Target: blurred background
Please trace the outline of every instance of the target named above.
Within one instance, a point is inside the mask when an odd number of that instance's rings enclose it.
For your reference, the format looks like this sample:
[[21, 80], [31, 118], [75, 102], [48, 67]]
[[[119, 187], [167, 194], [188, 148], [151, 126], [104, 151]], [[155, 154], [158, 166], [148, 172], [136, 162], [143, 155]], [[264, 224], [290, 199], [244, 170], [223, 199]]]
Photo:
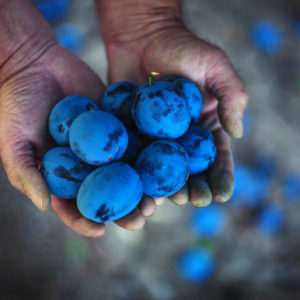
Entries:
[[[2, 168], [0, 174], [1, 198], [0, 223], [0, 281], [1, 299], [70, 299], [74, 300], [115, 299], [155, 299], [159, 300], [194, 299], [272, 299], [300, 299], [300, 134], [300, 0], [185, 0], [183, 6], [187, 26], [197, 35], [221, 47], [229, 56], [245, 83], [250, 96], [249, 104], [245, 117], [245, 136], [240, 140], [233, 141], [236, 185], [232, 201], [222, 205], [215, 203], [205, 209], [195, 209], [190, 206], [178, 207], [168, 201], [159, 207], [140, 232], [129, 232], [110, 223], [107, 227], [107, 233], [102, 239], [92, 239], [81, 237], [65, 226], [53, 212], [41, 213], [22, 195], [11, 187]], [[95, 8], [92, 0], [34, 0], [35, 4], [52, 25], [60, 43], [78, 55], [106, 81], [107, 66], [104, 48], [98, 28]]]

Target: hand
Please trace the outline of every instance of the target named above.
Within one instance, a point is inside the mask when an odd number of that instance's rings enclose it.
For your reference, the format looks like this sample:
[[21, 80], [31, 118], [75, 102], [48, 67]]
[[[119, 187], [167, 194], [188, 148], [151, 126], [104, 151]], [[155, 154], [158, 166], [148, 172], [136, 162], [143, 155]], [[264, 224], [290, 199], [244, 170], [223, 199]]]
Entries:
[[[0, 72], [0, 153], [4, 168], [12, 185], [27, 196], [42, 211], [46, 210], [50, 205], [64, 223], [82, 235], [97, 237], [102, 236], [105, 232], [105, 226], [86, 219], [78, 212], [75, 199], [67, 200], [58, 198], [54, 196], [50, 197], [50, 192], [38, 168], [43, 155], [51, 146], [51, 140], [48, 134], [48, 116], [53, 106], [64, 97], [75, 94], [85, 95], [96, 102], [100, 100], [105, 89], [104, 85], [94, 72], [77, 57], [57, 44], [53, 38], [36, 48], [31, 50], [28, 44], [33, 41], [28, 41], [1, 66]], [[149, 212], [147, 200], [140, 203], [142, 210], [137, 209], [127, 216], [115, 222], [125, 228], [134, 230], [142, 227], [144, 223], [144, 213]]]
[[234, 138], [241, 138], [243, 133], [242, 118], [248, 99], [247, 93], [241, 81], [225, 53], [216, 47], [196, 37], [187, 31], [183, 25], [170, 27], [152, 32], [144, 37], [138, 32], [138, 38], [129, 38], [128, 34], [122, 41], [122, 35], [118, 36], [118, 42], [113, 42], [107, 47], [109, 63], [109, 82], [125, 80], [141, 84], [146, 82], [151, 71], [159, 72], [162, 77], [173, 76], [185, 77], [197, 83], [205, 98], [203, 111], [198, 124], [206, 128], [213, 134], [217, 148], [217, 157], [213, 166], [206, 172], [199, 175], [191, 176], [188, 182], [183, 189], [169, 198], [178, 205], [182, 205], [188, 202], [197, 207], [207, 206], [214, 199], [219, 202], [224, 202], [229, 200], [232, 194], [234, 182], [233, 173], [233, 158], [230, 143], [225, 131]]

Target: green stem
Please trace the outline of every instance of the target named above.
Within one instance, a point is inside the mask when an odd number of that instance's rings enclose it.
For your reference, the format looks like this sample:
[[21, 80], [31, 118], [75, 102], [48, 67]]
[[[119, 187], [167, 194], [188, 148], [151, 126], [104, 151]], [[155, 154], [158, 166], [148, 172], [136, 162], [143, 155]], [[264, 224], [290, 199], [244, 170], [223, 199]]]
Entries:
[[161, 75], [157, 72], [151, 72], [149, 77], [148, 80], [149, 85], [151, 88], [153, 81], [153, 77], [155, 77]]

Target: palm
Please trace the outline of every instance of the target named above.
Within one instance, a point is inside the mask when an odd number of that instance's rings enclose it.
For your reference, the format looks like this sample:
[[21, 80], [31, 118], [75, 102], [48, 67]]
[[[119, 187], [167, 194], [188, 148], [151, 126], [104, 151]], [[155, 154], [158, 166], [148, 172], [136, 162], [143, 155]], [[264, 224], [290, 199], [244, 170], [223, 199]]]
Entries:
[[[187, 187], [172, 197], [177, 204], [184, 204], [189, 197], [194, 206], [205, 206], [212, 200], [212, 194], [217, 201], [225, 201], [229, 199], [232, 193], [233, 185], [233, 164], [230, 144], [223, 128], [230, 132], [234, 136], [239, 137], [239, 129], [231, 118], [238, 109], [243, 110], [244, 103], [240, 103], [239, 97], [246, 98], [246, 94], [240, 81], [236, 80], [237, 76], [225, 54], [215, 47], [195, 37], [183, 29], [163, 32], [148, 42], [142, 50], [137, 47], [135, 42], [121, 46], [111, 47], [109, 54], [109, 81], [127, 80], [141, 84], [146, 82], [151, 71], [159, 72], [163, 78], [172, 75], [184, 77], [196, 82], [205, 96], [204, 107], [199, 123], [213, 133], [218, 150], [217, 160], [208, 173], [194, 176], [190, 180], [190, 192]], [[124, 57], [125, 54], [129, 58], [127, 62], [118, 63], [118, 57]], [[227, 100], [232, 89], [236, 98]], [[222, 127], [218, 116], [221, 116]], [[232, 77], [233, 83], [229, 84]]]
[[[100, 79], [81, 61], [74, 55], [59, 46], [54, 46], [44, 55], [29, 67], [16, 74], [2, 84], [0, 90], [0, 142], [1, 156], [4, 167], [11, 182], [16, 188], [23, 192], [43, 211], [50, 202], [50, 193], [37, 168], [37, 164], [51, 145], [51, 140], [48, 134], [48, 116], [53, 106], [64, 97], [74, 94], [83, 94], [98, 102], [104, 91], [104, 86]], [[78, 212], [73, 201], [62, 201], [56, 197], [52, 197], [51, 204], [53, 208], [65, 223], [82, 234], [93, 235], [96, 230], [98, 235], [104, 232], [104, 227], [93, 223], [83, 218]]]

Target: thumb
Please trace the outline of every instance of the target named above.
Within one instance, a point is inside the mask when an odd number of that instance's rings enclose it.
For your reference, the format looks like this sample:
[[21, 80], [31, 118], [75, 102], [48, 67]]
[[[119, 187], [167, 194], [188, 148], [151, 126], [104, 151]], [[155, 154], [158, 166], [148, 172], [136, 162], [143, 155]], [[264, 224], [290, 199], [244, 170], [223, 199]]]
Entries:
[[50, 205], [50, 193], [47, 185], [40, 172], [37, 167], [34, 150], [32, 145], [28, 142], [19, 142], [18, 145], [12, 148], [10, 146], [2, 144], [1, 155], [2, 160], [4, 169], [6, 173], [11, 184], [18, 190], [27, 196], [35, 204], [37, 208], [43, 211], [47, 210]]
[[242, 120], [248, 101], [248, 95], [243, 83], [225, 53], [219, 49], [213, 54], [213, 61], [215, 62], [212, 66], [207, 75], [206, 83], [211, 93], [215, 96], [218, 101], [218, 112], [219, 118], [224, 129], [234, 138], [241, 138], [243, 134], [243, 127]]

